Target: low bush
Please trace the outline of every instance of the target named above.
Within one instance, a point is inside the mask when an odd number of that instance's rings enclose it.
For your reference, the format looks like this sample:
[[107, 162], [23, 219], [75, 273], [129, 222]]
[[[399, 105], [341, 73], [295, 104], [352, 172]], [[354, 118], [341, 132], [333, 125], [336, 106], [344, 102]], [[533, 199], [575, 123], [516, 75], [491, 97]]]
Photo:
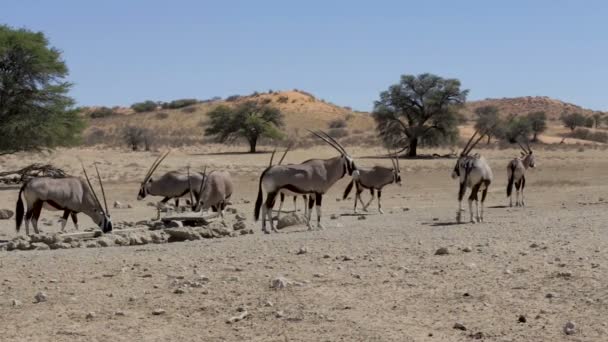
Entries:
[[131, 105], [131, 109], [138, 113], [143, 112], [147, 112], [155, 110], [158, 106], [156, 102], [149, 100], [147, 100], [147, 101], [135, 103]]

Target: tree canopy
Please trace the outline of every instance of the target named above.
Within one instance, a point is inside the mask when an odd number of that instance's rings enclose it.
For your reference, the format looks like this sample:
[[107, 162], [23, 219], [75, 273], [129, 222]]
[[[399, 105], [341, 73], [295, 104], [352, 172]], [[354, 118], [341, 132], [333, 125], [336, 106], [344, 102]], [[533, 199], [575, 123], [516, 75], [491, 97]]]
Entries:
[[586, 119], [584, 115], [580, 113], [566, 113], [562, 114], [560, 118], [564, 125], [566, 127], [571, 129], [571, 131], [574, 131], [577, 127], [584, 126], [586, 122]]
[[532, 141], [536, 142], [538, 138], [538, 134], [543, 133], [547, 128], [547, 122], [546, 124], [547, 117], [545, 111], [540, 111], [536, 112], [528, 113], [527, 117], [533, 136]]
[[477, 116], [477, 119], [475, 125], [475, 129], [485, 133], [488, 137], [487, 142], [489, 145], [492, 137], [499, 139], [504, 136], [504, 123], [499, 114], [499, 110], [496, 106], [488, 105], [476, 108], [474, 111]]
[[283, 136], [279, 128], [283, 126], [283, 114], [276, 108], [267, 105], [263, 105], [252, 101], [248, 101], [233, 107], [222, 105], [217, 107], [209, 113], [210, 122], [205, 131], [205, 135], [209, 136], [213, 136], [220, 142], [233, 141], [238, 138], [244, 138], [248, 141], [251, 153], [256, 152], [257, 143], [260, 137], [265, 137], [275, 139], [281, 139]]
[[459, 120], [457, 108], [465, 103], [468, 90], [460, 90], [460, 80], [454, 79], [445, 79], [432, 74], [425, 73], [417, 76], [411, 75], [402, 75], [399, 83], [390, 86], [388, 90], [381, 93], [379, 100], [375, 102], [373, 114], [379, 134], [386, 145], [396, 148], [402, 148], [409, 147], [408, 156], [415, 157], [419, 143], [434, 145], [442, 143], [454, 143], [458, 137], [457, 125]]
[[61, 57], [61, 51], [49, 46], [49, 42], [43, 33], [30, 31], [26, 29], [14, 29], [8, 26], [0, 25], [0, 154], [8, 154], [20, 151], [37, 150], [72, 144], [79, 141], [84, 124], [77, 111], [73, 109], [74, 101], [67, 95], [71, 84], [64, 80], [68, 74], [68, 69]]

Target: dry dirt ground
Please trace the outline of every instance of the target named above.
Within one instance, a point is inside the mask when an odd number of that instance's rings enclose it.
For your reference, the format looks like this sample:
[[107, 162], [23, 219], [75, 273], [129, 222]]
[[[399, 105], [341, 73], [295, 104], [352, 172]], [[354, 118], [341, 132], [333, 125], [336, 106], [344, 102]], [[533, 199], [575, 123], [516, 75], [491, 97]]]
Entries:
[[[207, 150], [182, 150], [173, 152], [160, 172], [190, 164], [194, 169], [205, 165], [230, 169], [236, 179], [235, 207], [248, 215], [247, 224], [255, 228], [255, 235], [159, 245], [44, 251], [0, 252], [0, 341], [468, 341], [478, 338], [485, 341], [608, 341], [606, 314], [608, 310], [608, 237], [606, 230], [608, 215], [608, 157], [603, 149], [537, 150], [538, 168], [528, 174], [527, 208], [504, 208], [507, 159], [519, 153], [515, 150], [484, 150], [496, 176], [487, 201], [486, 223], [455, 225], [457, 183], [449, 177], [455, 160], [402, 160], [404, 186], [388, 186], [383, 196], [386, 215], [378, 215], [375, 208], [363, 220], [351, 215], [352, 201], [337, 201], [347, 181], [343, 180], [334, 186], [324, 200], [324, 230], [311, 232], [299, 225], [271, 235], [261, 234], [260, 226], [251, 219], [259, 172], [268, 163], [268, 155], [212, 154], [219, 149], [211, 147]], [[49, 161], [78, 174], [77, 154], [88, 164], [100, 160], [110, 199], [130, 203], [134, 209], [113, 210], [113, 220], [136, 221], [152, 217], [155, 210], [135, 200], [139, 180], [156, 154], [93, 150], [61, 150], [49, 156], [23, 154], [4, 158], [0, 163], [3, 170], [37, 161]], [[291, 152], [286, 162], [335, 155], [329, 148]], [[13, 209], [17, 193], [15, 189], [0, 190], [0, 207]], [[14, 237], [14, 221], [0, 221], [0, 240]], [[182, 281], [200, 281], [205, 285], [179, 293], [173, 293]], [[280, 275], [294, 282], [283, 289], [271, 289], [270, 282]], [[250, 315], [243, 320], [229, 325], [226, 320], [245, 311]], [[562, 328], [569, 321], [576, 323], [576, 333], [565, 335]], [[34, 304], [34, 296], [42, 290], [49, 296], [46, 302]], [[363, 156], [379, 152], [369, 149], [354, 149], [352, 155]], [[384, 160], [358, 159], [360, 164], [389, 163]], [[81, 215], [82, 226], [93, 226], [91, 220]], [[434, 255], [441, 246], [448, 249], [448, 255]], [[43, 212], [44, 217], [57, 218], [57, 212]], [[455, 322], [463, 325], [467, 330], [454, 329]], [[153, 315], [154, 309], [164, 309], [164, 314]], [[345, 215], [331, 221], [330, 214]], [[44, 230], [58, 230], [56, 224]], [[285, 209], [293, 208], [289, 200]]]

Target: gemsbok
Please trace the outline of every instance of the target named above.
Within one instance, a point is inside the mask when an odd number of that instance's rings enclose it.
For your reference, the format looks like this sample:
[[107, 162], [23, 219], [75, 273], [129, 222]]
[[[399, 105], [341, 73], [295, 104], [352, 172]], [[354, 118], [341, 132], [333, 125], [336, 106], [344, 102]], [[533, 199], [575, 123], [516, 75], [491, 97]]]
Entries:
[[[458, 195], [459, 206], [456, 218], [458, 223], [461, 223], [462, 205], [462, 200], [466, 192], [467, 187], [472, 189], [468, 199], [470, 216], [470, 223], [483, 222], [484, 210], [484, 202], [490, 185], [493, 180], [493, 174], [491, 169], [485, 158], [478, 154], [470, 155], [471, 150], [478, 144], [485, 135], [483, 132], [473, 144], [472, 141], [479, 132], [477, 130], [467, 143], [460, 155], [458, 159], [451, 175], [453, 179], [459, 178], [460, 185]], [[481, 213], [480, 213], [478, 193], [482, 189], [481, 204]], [[475, 200], [476, 208], [476, 214], [474, 219], [472, 204]]]
[[[188, 167], [188, 174], [178, 171], [171, 171], [166, 173], [156, 180], [152, 178], [152, 175], [169, 153], [169, 150], [165, 154], [161, 154], [154, 162], [146, 174], [141, 184], [137, 199], [142, 201], [147, 195], [156, 196], [160, 196], [164, 197], [160, 202], [162, 205], [172, 199], [175, 199], [175, 206], [179, 208], [179, 198], [189, 193], [193, 189], [199, 189], [202, 187], [204, 176], [198, 172], [190, 173]], [[201, 197], [197, 190], [193, 190], [195, 198]], [[160, 219], [160, 206], [157, 206], [157, 219]]]
[[[363, 207], [363, 211], [367, 211], [367, 207], [371, 204], [374, 199], [376, 190], [377, 191], [378, 201], [378, 210], [380, 214], [384, 214], [381, 204], [381, 198], [382, 190], [386, 185], [394, 183], [401, 186], [401, 182], [400, 169], [398, 157], [394, 156], [390, 156], [393, 168], [389, 168], [382, 166], [375, 166], [371, 168], [359, 168], [359, 176], [356, 180], [353, 178], [346, 188], [343, 195], [343, 199], [347, 198], [354, 184], [356, 188], [354, 204], [354, 212], [357, 213], [357, 201], [359, 201]], [[365, 188], [370, 190], [371, 197], [367, 204], [364, 204], [361, 195]]]
[[526, 147], [519, 145], [522, 150], [521, 152], [521, 156], [510, 161], [507, 167], [508, 179], [508, 183], [506, 191], [509, 198], [509, 204], [511, 208], [513, 206], [512, 199], [512, 193], [513, 185], [515, 185], [516, 191], [516, 206], [525, 206], [524, 198], [525, 176], [525, 171], [529, 168], [535, 168], [535, 157], [528, 143], [526, 141]]
[[[316, 204], [317, 218], [317, 228], [322, 229], [321, 220], [321, 213], [322, 197], [336, 182], [347, 174], [358, 178], [358, 170], [352, 158], [338, 142], [323, 132], [310, 132], [331, 146], [339, 152], [340, 156], [328, 159], [311, 159], [300, 164], [278, 165], [267, 169], [260, 175], [258, 194], [255, 206], [254, 217], [257, 222], [260, 215], [260, 208], [262, 208], [262, 229], [263, 233], [269, 233], [266, 229], [266, 222], [268, 218], [272, 232], [277, 232], [272, 219], [272, 210], [274, 206], [277, 194], [284, 192], [289, 195], [315, 195], [314, 199], [310, 197], [308, 203], [308, 213], [307, 217], [308, 231], [313, 229], [310, 221], [312, 206]], [[263, 193], [267, 194], [265, 203], [263, 204]]]
[[205, 168], [203, 175], [204, 180], [201, 184], [196, 195], [194, 193], [193, 211], [205, 211], [210, 208], [214, 211], [219, 213], [223, 221], [224, 218], [224, 211], [233, 192], [233, 186], [230, 174], [226, 171], [213, 171], [207, 174]]
[[29, 235], [29, 224], [31, 220], [36, 235], [40, 233], [37, 223], [43, 207], [50, 210], [63, 210], [64, 214], [62, 222], [61, 231], [65, 229], [67, 217], [70, 213], [76, 224], [76, 214], [82, 212], [88, 216], [106, 233], [112, 231], [112, 224], [102, 181], [96, 164], [95, 167], [103, 196], [104, 206], [103, 208], [92, 186], [84, 166], [83, 170], [86, 180], [78, 177], [53, 178], [45, 177], [33, 178], [21, 187], [16, 205], [16, 231], [19, 232], [24, 216], [24, 207], [22, 199], [22, 193], [27, 205], [25, 216], [26, 235]]
[[[282, 212], [282, 208], [285, 200], [285, 191], [280, 191], [279, 195], [280, 199], [279, 204], [279, 208], [277, 214], [277, 221], [279, 220]], [[305, 193], [304, 195], [302, 195], [304, 203], [304, 214], [307, 218], [308, 210], [308, 197]], [[282, 156], [277, 165], [281, 165], [287, 153], [291, 149], [290, 145], [284, 152]], [[297, 196], [293, 196], [294, 212], [297, 212]], [[269, 164], [269, 168], [273, 166], [272, 164], [276, 150], [272, 154]]]

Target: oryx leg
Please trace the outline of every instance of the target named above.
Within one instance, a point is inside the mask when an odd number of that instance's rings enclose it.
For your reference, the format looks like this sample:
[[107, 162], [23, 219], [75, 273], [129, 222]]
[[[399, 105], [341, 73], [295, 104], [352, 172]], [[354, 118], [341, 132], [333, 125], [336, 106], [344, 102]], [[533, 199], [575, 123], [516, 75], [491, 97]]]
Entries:
[[[479, 222], [480, 220], [479, 211], [478, 192], [481, 185], [481, 183], [480, 183], [473, 186], [468, 200], [469, 204], [470, 218], [470, 222], [472, 223]], [[476, 207], [476, 220], [474, 220], [474, 216], [472, 208], [473, 201], [475, 201]]]
[[381, 206], [381, 195], [382, 191], [380, 190], [377, 191], [378, 195], [378, 210], [380, 214], [384, 214], [384, 213]]
[[67, 224], [67, 220], [70, 215], [71, 211], [66, 209], [65, 211], [64, 209], [63, 215], [60, 219], [61, 227], [61, 232], [64, 232], [65, 228]]
[[324, 229], [323, 225], [321, 223], [321, 212], [322, 198], [322, 194], [320, 193], [316, 193], [315, 196], [316, 207], [317, 217], [317, 228], [320, 229]]
[[312, 214], [312, 209], [315, 203], [315, 197], [314, 199], [312, 193], [309, 197], [308, 195], [308, 210], [306, 218], [307, 222], [308, 230], [312, 230], [311, 218]]
[[522, 175], [521, 182], [521, 205], [522, 207], [525, 206], [524, 197], [525, 179], [525, 176]]
[[519, 207], [520, 205], [520, 193], [521, 179], [520, 179], [515, 182], [516, 194], [516, 207]]
[[371, 204], [375, 197], [375, 192], [373, 188], [371, 188], [370, 191], [371, 197], [367, 204], [366, 203], [363, 207], [363, 210], [367, 212], [367, 207]]
[[77, 212], [71, 211], [71, 213], [70, 214], [76, 230], [79, 230], [77, 215]]
[[28, 203], [28, 208], [25, 215], [25, 222], [26, 236], [29, 236], [29, 228], [30, 222], [32, 218], [33, 212], [33, 206], [31, 207], [30, 208]]
[[[308, 212], [308, 196], [306, 195], [302, 195], [304, 202], [304, 212], [305, 218]], [[295, 197], [294, 199], [294, 204], [295, 202]]]
[[297, 213], [297, 196], [293, 196], [294, 212]]
[[271, 231], [274, 232], [278, 232], [274, 225], [272, 214], [273, 208], [275, 203], [277, 192], [268, 192], [267, 197], [265, 205], [270, 225]]
[[43, 201], [38, 200], [34, 203], [32, 211], [32, 225], [36, 234], [40, 234], [40, 230], [38, 228], [38, 220], [40, 216], [43, 205]]
[[486, 181], [485, 186], [482, 192], [481, 205], [481, 221], [479, 222], [483, 222], [484, 218], [484, 205], [486, 197], [488, 191], [489, 183], [487, 183]]
[[280, 218], [280, 216], [285, 197], [285, 194], [281, 192], [280, 195], [280, 200], [279, 207], [277, 215], [277, 223]]
[[362, 207], [364, 207], [364, 204], [361, 198], [361, 194], [363, 190], [356, 182], [355, 188], [356, 187], [355, 193], [354, 206], [354, 213], [357, 213], [357, 201], [359, 201], [360, 202]]
[[458, 200], [459, 204], [457, 213], [456, 218], [457, 222], [460, 223], [462, 222], [462, 210], [463, 212], [462, 205], [462, 201], [466, 191], [466, 185], [464, 182], [460, 183], [460, 184], [458, 196]]
[[161, 206], [163, 206], [172, 198], [168, 197], [164, 197], [163, 200], [160, 201], [157, 206], [157, 220], [160, 220], [161, 214]]

